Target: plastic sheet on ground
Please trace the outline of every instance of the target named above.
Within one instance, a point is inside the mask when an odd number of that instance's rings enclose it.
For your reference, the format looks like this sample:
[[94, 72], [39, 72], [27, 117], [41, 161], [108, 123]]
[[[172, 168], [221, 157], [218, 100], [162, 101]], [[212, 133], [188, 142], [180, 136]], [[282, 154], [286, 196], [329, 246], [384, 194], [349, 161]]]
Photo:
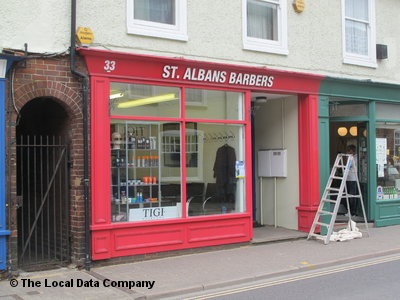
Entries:
[[341, 230], [337, 232], [332, 232], [331, 236], [330, 237], [330, 241], [345, 241], [362, 237], [362, 233], [360, 232], [359, 228], [356, 227], [356, 222], [349, 220], [347, 228]]

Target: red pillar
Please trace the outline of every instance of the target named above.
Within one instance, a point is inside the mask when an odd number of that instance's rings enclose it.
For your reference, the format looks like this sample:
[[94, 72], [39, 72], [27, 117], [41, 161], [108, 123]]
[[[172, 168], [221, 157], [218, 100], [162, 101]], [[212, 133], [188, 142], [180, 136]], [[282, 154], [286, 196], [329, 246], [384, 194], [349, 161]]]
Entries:
[[298, 119], [299, 123], [299, 206], [297, 207], [298, 213], [298, 229], [305, 232], [309, 231], [319, 204], [319, 184], [318, 139], [318, 95], [306, 95], [299, 97], [299, 115]]

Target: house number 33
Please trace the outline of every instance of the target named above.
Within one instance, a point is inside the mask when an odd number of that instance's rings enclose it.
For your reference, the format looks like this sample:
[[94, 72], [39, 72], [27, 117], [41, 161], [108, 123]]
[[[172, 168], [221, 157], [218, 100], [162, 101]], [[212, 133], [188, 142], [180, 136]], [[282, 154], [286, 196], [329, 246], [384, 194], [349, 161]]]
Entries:
[[116, 66], [116, 62], [112, 60], [105, 60], [104, 65], [104, 69], [106, 72], [110, 72], [115, 70]]

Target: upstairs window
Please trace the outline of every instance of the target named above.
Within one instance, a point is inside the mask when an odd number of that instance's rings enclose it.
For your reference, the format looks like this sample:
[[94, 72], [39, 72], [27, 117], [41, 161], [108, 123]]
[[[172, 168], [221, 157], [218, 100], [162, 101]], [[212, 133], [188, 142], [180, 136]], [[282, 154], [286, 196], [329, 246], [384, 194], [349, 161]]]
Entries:
[[375, 16], [374, 0], [342, 0], [343, 16], [343, 41], [344, 63], [354, 64], [371, 67], [376, 67], [375, 24]]
[[288, 55], [287, 40], [287, 0], [243, 0], [243, 37], [244, 49]]
[[187, 41], [186, 0], [127, 0], [127, 33], [165, 38], [172, 39]]

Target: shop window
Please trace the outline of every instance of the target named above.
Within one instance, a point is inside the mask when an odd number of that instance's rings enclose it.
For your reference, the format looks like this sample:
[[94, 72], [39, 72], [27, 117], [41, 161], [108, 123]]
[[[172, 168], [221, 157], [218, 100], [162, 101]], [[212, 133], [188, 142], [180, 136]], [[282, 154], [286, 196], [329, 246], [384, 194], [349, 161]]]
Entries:
[[[161, 122], [139, 122], [119, 120], [111, 120], [110, 126], [111, 156], [111, 193], [112, 221], [117, 222], [156, 220], [181, 217], [181, 180], [180, 151], [176, 152], [176, 157], [173, 168], [164, 162], [162, 151], [166, 146], [160, 137], [165, 123]], [[179, 122], [173, 125], [180, 131]], [[176, 180], [172, 181], [166, 179], [172, 177]]]
[[342, 19], [343, 35], [343, 43], [344, 63], [354, 64], [371, 67], [377, 67], [376, 60], [375, 25], [375, 0], [342, 0], [342, 5], [343, 15]]
[[287, 0], [243, 0], [243, 37], [244, 49], [288, 55], [287, 36]]
[[380, 122], [376, 124], [376, 147], [377, 181], [377, 199], [381, 200], [400, 199], [400, 150], [399, 146], [400, 134], [399, 136], [400, 128], [400, 123], [388, 122]]
[[186, 9], [186, 0], [127, 0], [127, 25], [128, 33], [150, 36], [181, 40], [187, 40]]
[[110, 96], [109, 101], [110, 115], [119, 116], [137, 116], [150, 117], [154, 116], [161, 117], [180, 117], [180, 89], [175, 87], [149, 85], [125, 83], [111, 82], [110, 87]]
[[[186, 216], [212, 215], [245, 212], [244, 124], [244, 100], [243, 93], [229, 91], [182, 88], [185, 102], [185, 114], [180, 114], [180, 102], [181, 88], [165, 86], [111, 82], [109, 102], [110, 118], [110, 132], [111, 206], [112, 222], [129, 222], [166, 219], [183, 217], [182, 201], [186, 201]], [[206, 105], [192, 105], [194, 101], [208, 104]], [[181, 198], [186, 191], [186, 199]]]
[[[195, 119], [207, 119], [230, 120], [244, 120], [243, 95], [242, 93], [226, 91], [216, 90], [192, 89], [188, 88], [185, 93], [186, 95], [185, 106], [186, 118]], [[208, 104], [206, 105], [200, 105], [200, 103]], [[196, 106], [192, 104], [196, 102]]]
[[[203, 152], [205, 159], [199, 162], [200, 167], [203, 171], [203, 181], [199, 181], [191, 180], [188, 176], [186, 185], [187, 197], [187, 206], [188, 216], [210, 215], [245, 212], [244, 192], [245, 188], [244, 167], [244, 129], [243, 125], [202, 123], [197, 123], [198, 136], [203, 142]], [[193, 124], [187, 124], [189, 130]]]

